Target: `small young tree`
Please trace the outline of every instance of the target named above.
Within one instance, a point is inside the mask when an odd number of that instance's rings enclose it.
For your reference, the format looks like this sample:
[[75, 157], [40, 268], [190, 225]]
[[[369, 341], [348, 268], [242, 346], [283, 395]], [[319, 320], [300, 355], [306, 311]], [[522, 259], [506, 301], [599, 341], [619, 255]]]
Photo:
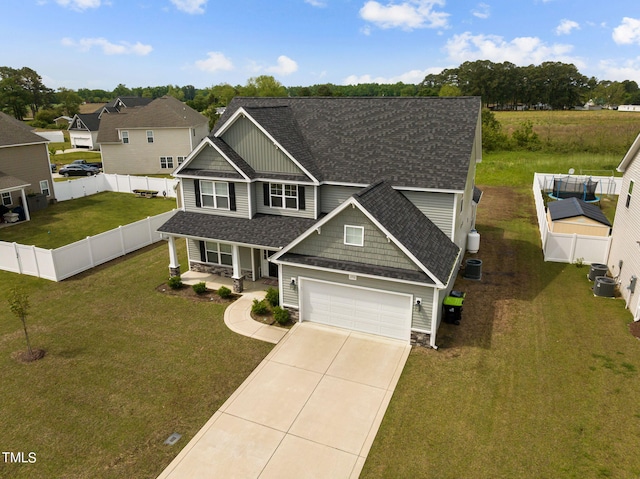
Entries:
[[31, 346], [26, 323], [26, 319], [29, 312], [29, 306], [30, 308], [28, 293], [15, 287], [10, 290], [9, 303], [11, 312], [19, 319], [21, 320], [23, 327], [26, 340], [29, 357], [33, 358], [34, 354]]

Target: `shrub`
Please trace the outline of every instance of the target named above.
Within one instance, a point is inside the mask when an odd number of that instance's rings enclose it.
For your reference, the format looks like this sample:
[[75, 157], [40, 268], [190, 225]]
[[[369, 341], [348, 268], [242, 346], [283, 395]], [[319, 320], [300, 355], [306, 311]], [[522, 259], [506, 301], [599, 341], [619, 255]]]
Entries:
[[204, 282], [201, 282], [194, 284], [192, 287], [195, 293], [199, 295], [204, 294], [207, 290], [206, 283]]
[[183, 285], [182, 281], [180, 276], [174, 276], [169, 278], [168, 283], [168, 284], [171, 289], [180, 289]]
[[255, 314], [258, 315], [264, 315], [268, 314], [269, 310], [268, 306], [267, 305], [264, 300], [260, 301], [256, 299], [254, 299], [251, 311]]
[[273, 313], [274, 319], [279, 323], [277, 324], [283, 325], [288, 323], [290, 319], [290, 316], [289, 311], [285, 309], [278, 306], [277, 305], [274, 309]]
[[231, 297], [232, 293], [231, 289], [228, 288], [224, 286], [221, 286], [217, 291], [218, 296], [219, 296], [224, 299], [229, 299], [227, 298]]
[[278, 306], [279, 304], [279, 293], [277, 289], [271, 287], [267, 289], [265, 299], [272, 307]]

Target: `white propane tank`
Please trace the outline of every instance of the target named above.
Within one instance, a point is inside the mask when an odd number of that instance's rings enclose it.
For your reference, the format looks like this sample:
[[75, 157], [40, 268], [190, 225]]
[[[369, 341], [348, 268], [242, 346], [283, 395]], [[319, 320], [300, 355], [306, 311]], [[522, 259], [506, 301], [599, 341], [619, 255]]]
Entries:
[[468, 233], [467, 244], [467, 251], [472, 254], [474, 254], [478, 252], [480, 244], [480, 234], [474, 228]]

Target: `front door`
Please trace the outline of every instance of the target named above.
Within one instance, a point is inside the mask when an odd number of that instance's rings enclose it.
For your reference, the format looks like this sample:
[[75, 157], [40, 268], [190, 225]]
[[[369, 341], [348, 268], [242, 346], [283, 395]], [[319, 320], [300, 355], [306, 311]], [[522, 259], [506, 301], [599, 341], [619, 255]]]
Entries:
[[270, 257], [277, 251], [262, 250], [262, 256], [261, 265], [262, 277], [269, 277], [278, 278], [278, 266], [275, 264], [268, 261], [269, 257]]

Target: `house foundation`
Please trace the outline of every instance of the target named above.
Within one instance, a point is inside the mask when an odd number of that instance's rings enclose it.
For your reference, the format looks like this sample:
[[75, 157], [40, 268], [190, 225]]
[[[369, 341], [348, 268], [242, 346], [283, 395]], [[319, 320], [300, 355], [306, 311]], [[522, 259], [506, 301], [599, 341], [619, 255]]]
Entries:
[[170, 277], [177, 277], [181, 275], [181, 272], [179, 264], [177, 267], [169, 267], [170, 275]]
[[430, 334], [428, 333], [419, 332], [415, 331], [411, 331], [410, 343], [412, 346], [416, 346], [428, 348], [430, 347]]
[[244, 277], [242, 276], [238, 278], [233, 278], [233, 292], [236, 293], [240, 293], [243, 291], [244, 287]]

